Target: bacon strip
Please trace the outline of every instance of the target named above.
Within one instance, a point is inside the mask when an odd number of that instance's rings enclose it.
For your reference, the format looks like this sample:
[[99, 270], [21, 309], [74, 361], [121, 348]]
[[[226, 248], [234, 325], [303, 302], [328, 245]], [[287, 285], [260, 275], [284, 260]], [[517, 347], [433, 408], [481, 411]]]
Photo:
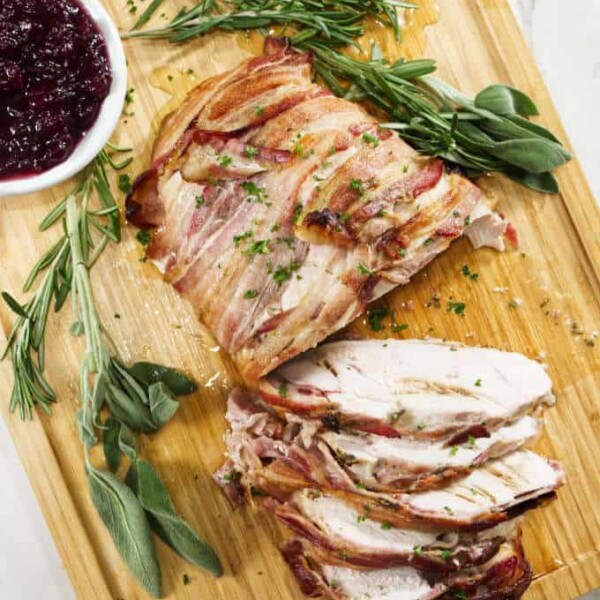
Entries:
[[221, 346], [231, 354], [247, 381], [254, 381], [283, 362], [312, 347], [362, 313], [367, 304], [412, 277], [461, 235], [471, 214], [483, 218], [492, 213], [481, 191], [465, 178], [445, 170], [442, 160], [421, 158], [395, 134], [384, 129], [358, 105], [335, 97], [311, 80], [311, 55], [292, 53], [283, 42], [268, 41], [268, 55], [246, 61], [233, 70], [203, 82], [163, 124], [155, 144], [151, 168], [138, 178], [127, 200], [127, 217], [134, 225], [155, 229], [147, 255], [164, 273], [166, 278], [188, 299]]

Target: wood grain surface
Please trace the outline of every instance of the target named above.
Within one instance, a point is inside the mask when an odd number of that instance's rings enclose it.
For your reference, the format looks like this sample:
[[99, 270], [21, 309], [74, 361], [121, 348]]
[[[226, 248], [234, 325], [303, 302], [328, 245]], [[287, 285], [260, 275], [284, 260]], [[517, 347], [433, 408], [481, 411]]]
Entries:
[[[535, 449], [563, 461], [569, 484], [559, 492], [559, 500], [527, 516], [524, 543], [536, 575], [528, 600], [562, 600], [573, 598], [600, 585], [600, 414], [598, 345], [589, 347], [591, 331], [600, 326], [599, 290], [600, 222], [599, 211], [576, 159], [560, 171], [561, 196], [540, 196], [500, 178], [488, 177], [482, 185], [497, 196], [502, 210], [518, 228], [522, 247], [516, 252], [472, 251], [467, 241], [460, 241], [409, 284], [378, 303], [395, 310], [397, 322], [410, 325], [402, 337], [437, 336], [473, 344], [491, 345], [543, 358], [555, 383], [558, 405], [546, 411], [546, 429]], [[212, 600], [299, 600], [302, 596], [276, 549], [284, 534], [271, 519], [249, 507], [233, 513], [210, 476], [224, 458], [225, 398], [239, 377], [186, 303], [147, 266], [138, 261], [142, 253], [131, 228], [126, 227], [122, 244], [110, 247], [92, 273], [95, 295], [107, 327], [126, 359], [149, 359], [186, 369], [202, 384], [200, 392], [184, 400], [178, 416], [159, 435], [142, 440], [142, 452], [156, 464], [171, 491], [178, 510], [208, 539], [223, 560], [226, 576], [216, 580], [184, 562], [158, 542], [167, 597]], [[86, 600], [147, 598], [128, 573], [90, 501], [83, 470], [82, 450], [75, 431], [78, 362], [83, 349], [80, 340], [70, 337], [71, 314], [67, 308], [51, 320], [48, 330], [47, 374], [60, 396], [52, 417], [41, 416], [25, 424], [6, 410], [13, 378], [9, 363], [0, 364], [1, 408], [79, 598]], [[440, 75], [470, 94], [495, 81], [511, 84], [531, 94], [542, 112], [541, 122], [565, 140], [559, 119], [506, 0], [438, 0], [439, 21], [423, 31], [423, 24], [436, 21], [435, 8], [426, 5], [408, 27], [401, 50], [408, 58], [424, 55], [439, 59]], [[163, 42], [127, 41], [130, 84], [135, 90], [134, 115], [123, 119], [113, 139], [135, 147], [136, 161], [130, 170], [133, 175], [147, 165], [150, 147], [160, 121], [190, 84], [235, 65], [257, 47], [256, 40], [222, 33], [178, 48]], [[0, 201], [0, 286], [17, 296], [33, 263], [59, 232], [38, 233], [37, 224], [68, 188], [64, 186], [45, 193]], [[103, 0], [123, 29], [133, 23], [123, 0]], [[0, 344], [4, 343], [13, 319], [3, 304], [0, 308]], [[464, 318], [445, 311], [449, 296], [467, 303]], [[373, 335], [362, 318], [349, 329], [364, 335]], [[460, 273], [465, 263], [480, 276], [476, 283]], [[169, 0], [164, 11], [170, 16], [181, 2]], [[426, 306], [433, 296], [439, 298], [441, 307]], [[523, 301], [519, 309], [508, 306], [514, 297]], [[156, 86], [176, 92], [176, 99]], [[189, 585], [183, 584], [183, 574], [190, 575]], [[181, 75], [193, 68], [193, 76]]]

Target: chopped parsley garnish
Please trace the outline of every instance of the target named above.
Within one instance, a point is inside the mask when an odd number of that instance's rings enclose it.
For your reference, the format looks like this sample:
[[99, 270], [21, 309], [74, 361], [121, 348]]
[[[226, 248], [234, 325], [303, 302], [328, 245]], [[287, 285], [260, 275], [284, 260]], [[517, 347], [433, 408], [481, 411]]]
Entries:
[[359, 482], [356, 484], [356, 488], [359, 489], [365, 489], [365, 486], [363, 482]]
[[205, 200], [203, 196], [196, 196], [195, 199], [196, 207], [199, 208], [205, 204]]
[[292, 216], [292, 223], [297, 224], [303, 211], [303, 206], [301, 203], [297, 203], [294, 208]]
[[403, 413], [402, 411], [397, 411], [399, 412], [395, 412], [390, 415], [390, 420], [392, 424], [395, 423], [397, 423], [401, 417]]
[[409, 169], [409, 164], [405, 164], [404, 166], [403, 164], [403, 173], [407, 173]]
[[270, 253], [269, 240], [257, 240], [252, 242], [248, 248], [243, 252], [244, 255], [249, 256], [254, 256], [260, 254], [266, 254]]
[[381, 523], [381, 529], [386, 531], [392, 529], [392, 525], [390, 522], [386, 521], [385, 521]]
[[265, 107], [263, 106], [258, 106], [255, 108], [255, 112], [257, 116], [261, 116], [264, 115], [265, 111]]
[[461, 590], [458, 590], [453, 592], [453, 598], [456, 600], [468, 600], [467, 593]]
[[464, 223], [465, 227], [469, 226], [471, 222], [471, 216], [469, 215], [467, 215], [464, 220]]
[[288, 267], [278, 266], [273, 273], [273, 278], [278, 285], [280, 285], [291, 278], [294, 271], [298, 270], [299, 266], [297, 263], [293, 263]]
[[417, 424], [417, 430], [419, 431], [423, 431], [425, 428], [425, 424], [421, 423]]
[[329, 582], [330, 587], [335, 590], [336, 589], [339, 587], [339, 583], [337, 580], [333, 579]]
[[131, 190], [132, 186], [130, 178], [131, 177], [127, 174], [120, 174], [118, 182], [118, 186], [121, 192], [128, 194]]
[[244, 294], [244, 299], [253, 299], [257, 297], [258, 295], [258, 291], [253, 289], [248, 289]]
[[238, 481], [241, 479], [241, 473], [238, 471], [233, 470], [227, 473], [222, 477], [223, 481], [227, 482], [231, 482]]
[[478, 280], [479, 274], [476, 272], [472, 272], [469, 267], [468, 265], [464, 265], [461, 270], [461, 273], [465, 276], [474, 281]]
[[151, 243], [152, 239], [152, 235], [150, 231], [141, 229], [143, 230], [138, 231], [136, 235], [136, 238], [139, 243], [143, 246], [147, 246]]
[[416, 545], [418, 546], [414, 546], [413, 551], [415, 555], [418, 555], [422, 553], [423, 551], [423, 546], [421, 545]]
[[482, 386], [482, 382], [481, 378], [480, 378], [476, 380], [474, 384], [476, 387], [480, 387]]
[[238, 247], [242, 241], [243, 241], [253, 236], [253, 232], [249, 230], [246, 231], [240, 234], [234, 236], [233, 239], [235, 246]]
[[190, 584], [191, 580], [188, 574], [183, 574], [183, 584], [186, 586]]
[[357, 518], [357, 523], [360, 523], [358, 524], [365, 522], [367, 517], [364, 515], [358, 515]]
[[394, 333], [398, 333], [406, 330], [410, 327], [407, 323], [401, 324], [393, 323], [391, 327], [391, 328]]
[[404, 258], [407, 256], [407, 252], [406, 249], [400, 248], [396, 250], [396, 252], [400, 257]]
[[259, 153], [258, 149], [250, 145], [247, 145], [244, 150], [244, 155], [248, 158], [255, 158], [258, 154]]
[[430, 237], [431, 238], [428, 238], [424, 241], [423, 246], [427, 247], [428, 246], [435, 242], [435, 239]]
[[364, 184], [361, 180], [357, 179], [352, 179], [350, 182], [350, 189], [358, 192], [360, 196], [364, 196], [365, 192], [365, 188]]
[[389, 314], [389, 310], [386, 308], [376, 308], [369, 311], [368, 316], [368, 320], [371, 330], [376, 332], [385, 329], [385, 324], [384, 326], [383, 321]]
[[447, 312], [453, 312], [457, 315], [464, 316], [466, 305], [464, 302], [454, 302], [451, 297], [448, 302], [447, 308]]
[[452, 553], [450, 550], [446, 549], [441, 552], [441, 556], [444, 560], [448, 560], [452, 555]]
[[448, 506], [444, 506], [443, 508], [448, 514], [452, 515], [454, 514], [452, 509]]
[[307, 159], [308, 155], [300, 143], [301, 142], [297, 142], [292, 149], [292, 152], [297, 155], [301, 157], [303, 159]]
[[455, 218], [459, 218], [461, 217], [461, 213], [460, 212], [455, 210], [454, 212], [453, 210], [452, 216]]
[[225, 168], [229, 166], [233, 163], [233, 159], [231, 156], [225, 155], [222, 155], [218, 156], [218, 163], [220, 167]]
[[468, 437], [468, 443], [467, 441], [468, 448], [472, 449], [474, 448], [476, 443], [476, 439], [474, 436], [470, 435]]
[[337, 150], [335, 146], [332, 146], [329, 151], [329, 155], [332, 156], [336, 154], [337, 152]]
[[275, 224], [271, 227], [270, 231], [272, 232], [276, 232], [280, 229], [280, 225], [279, 224]]
[[359, 273], [363, 275], [373, 275], [374, 271], [369, 268], [362, 263], [359, 263], [358, 268]]
[[285, 398], [287, 398], [288, 392], [288, 387], [285, 385], [281, 385], [278, 389], [278, 393], [280, 397]]
[[257, 186], [254, 182], [249, 181], [241, 182], [241, 186], [247, 194], [246, 201], [260, 203], [264, 202], [267, 197], [265, 188]]
[[379, 144], [380, 142], [378, 138], [368, 133], [363, 133], [362, 136], [363, 141], [368, 144], [372, 145], [376, 148]]
[[453, 457], [457, 454], [458, 450], [458, 446], [455, 445], [451, 447], [450, 452], [450, 456]]

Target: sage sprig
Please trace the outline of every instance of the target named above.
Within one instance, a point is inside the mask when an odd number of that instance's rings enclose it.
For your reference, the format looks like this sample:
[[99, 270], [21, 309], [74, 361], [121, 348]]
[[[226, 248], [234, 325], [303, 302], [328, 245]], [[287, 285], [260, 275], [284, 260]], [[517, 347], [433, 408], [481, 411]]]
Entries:
[[[154, 544], [150, 531], [154, 529], [171, 547], [185, 558], [219, 576], [223, 571], [214, 552], [176, 512], [165, 487], [156, 471], [138, 456], [137, 432], [154, 433], [171, 419], [179, 406], [174, 392], [165, 381], [176, 381], [175, 387], [188, 393], [196, 386], [184, 375], [161, 365], [153, 365], [154, 371], [160, 373], [162, 380], [153, 382], [136, 376], [136, 372], [146, 372], [145, 365], [129, 368], [117, 357], [112, 356], [95, 306], [80, 226], [81, 211], [72, 195], [65, 204], [66, 232], [70, 248], [74, 312], [86, 345], [80, 372], [80, 407], [77, 414], [78, 428], [85, 452], [86, 471], [92, 499], [120, 554], [140, 583], [157, 598], [162, 593], [160, 567], [156, 559]], [[114, 473], [97, 468], [92, 462], [89, 451], [99, 440], [99, 433], [104, 430], [104, 451], [110, 470], [117, 471], [121, 453], [130, 460], [131, 464], [126, 482], [121, 481]], [[101, 415], [107, 409], [111, 416], [102, 426]]]
[[154, 0], [125, 38], [164, 38], [173, 43], [182, 43], [217, 30], [237, 30], [258, 29], [266, 33], [270, 26], [280, 26], [280, 35], [288, 35], [293, 49], [313, 52], [315, 71], [335, 94], [356, 101], [368, 101], [391, 117], [385, 126], [395, 131], [422, 154], [437, 156], [464, 169], [472, 178], [490, 172], [499, 172], [525, 186], [544, 193], [558, 193], [558, 185], [552, 171], [570, 160], [570, 155], [552, 133], [528, 119], [538, 115], [537, 107], [527, 95], [508, 86], [491, 85], [471, 100], [451, 86], [432, 77], [436, 69], [435, 61], [427, 59], [389, 63], [375, 47], [373, 56], [358, 61], [343, 52], [350, 46], [359, 47], [356, 39], [365, 33], [364, 19], [370, 15], [393, 28], [398, 39], [400, 34], [398, 8], [416, 8], [412, 4], [391, 0], [233, 0], [226, 2], [203, 0], [190, 8], [184, 8], [166, 25], [152, 29], [141, 30], [163, 1]]

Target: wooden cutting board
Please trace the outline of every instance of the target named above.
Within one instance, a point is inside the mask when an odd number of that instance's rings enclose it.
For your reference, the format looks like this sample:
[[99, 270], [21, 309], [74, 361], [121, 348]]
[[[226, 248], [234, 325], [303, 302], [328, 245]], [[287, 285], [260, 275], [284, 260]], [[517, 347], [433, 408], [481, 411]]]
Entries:
[[[600, 224], [599, 211], [576, 159], [558, 173], [563, 194], [553, 197], [539, 196], [500, 178], [489, 178], [482, 184], [498, 196], [501, 208], [519, 230], [522, 248], [516, 252], [474, 251], [461, 240], [404, 288], [396, 291], [379, 303], [395, 310], [398, 322], [410, 324], [405, 337], [435, 336], [518, 351], [546, 360], [557, 391], [558, 405], [546, 412], [546, 430], [536, 449], [563, 462], [569, 482], [560, 492], [559, 500], [527, 516], [524, 540], [536, 577], [527, 599], [570, 600], [600, 584], [600, 399], [597, 386], [600, 373], [599, 350], [586, 344], [593, 329], [600, 326], [599, 290]], [[233, 513], [210, 476], [223, 459], [225, 397], [238, 376], [184, 301], [150, 267], [139, 262], [140, 250], [130, 227], [125, 229], [123, 244], [109, 248], [92, 272], [96, 299], [112, 337], [128, 359], [149, 359], [189, 370], [202, 385], [201, 391], [184, 401], [177, 418], [156, 437], [143, 439], [143, 453], [157, 465], [172, 493], [177, 508], [213, 544], [223, 562], [227, 574], [217, 581], [181, 560], [159, 543], [167, 597], [207, 600], [298, 600], [303, 597], [275, 548], [283, 533], [271, 519], [249, 507]], [[27, 424], [8, 414], [7, 405], [12, 382], [10, 364], [0, 365], [1, 408], [79, 598], [90, 600], [147, 598], [144, 592], [129, 575], [89, 499], [74, 419], [77, 402], [78, 364], [83, 349], [80, 341], [69, 336], [70, 310], [64, 310], [48, 325], [47, 374], [60, 396], [52, 417], [40, 416]], [[506, 0], [438, 0], [439, 21], [424, 31], [423, 24], [437, 21], [433, 6], [422, 8], [408, 28], [402, 50], [408, 57], [429, 56], [439, 59], [440, 75], [470, 94], [496, 81], [510, 84], [529, 92], [542, 111], [541, 122], [565, 140], [563, 128]], [[130, 171], [133, 175], [147, 165], [151, 144], [161, 118], [175, 105], [172, 97], [151, 84], [178, 91], [207, 76], [231, 68], [258, 46], [242, 36], [219, 34], [176, 49], [165, 42], [130, 41], [125, 44], [136, 101], [114, 135], [116, 142], [136, 147], [136, 160]], [[59, 232], [40, 234], [36, 225], [68, 188], [64, 187], [46, 193], [0, 201], [0, 288], [17, 295], [32, 265]], [[133, 21], [122, 0], [104, 0], [119, 24], [126, 29]], [[4, 305], [0, 306], [0, 345], [4, 343], [13, 318]], [[467, 304], [464, 319], [445, 310], [450, 296]], [[480, 274], [477, 283], [460, 273], [464, 264]], [[362, 319], [350, 328], [365, 335], [373, 335]], [[171, 16], [180, 2], [171, 1], [164, 11]], [[508, 306], [513, 298], [523, 299], [519, 309]], [[442, 307], [426, 306], [436, 294]], [[183, 574], [190, 575], [189, 586], [183, 584]]]

